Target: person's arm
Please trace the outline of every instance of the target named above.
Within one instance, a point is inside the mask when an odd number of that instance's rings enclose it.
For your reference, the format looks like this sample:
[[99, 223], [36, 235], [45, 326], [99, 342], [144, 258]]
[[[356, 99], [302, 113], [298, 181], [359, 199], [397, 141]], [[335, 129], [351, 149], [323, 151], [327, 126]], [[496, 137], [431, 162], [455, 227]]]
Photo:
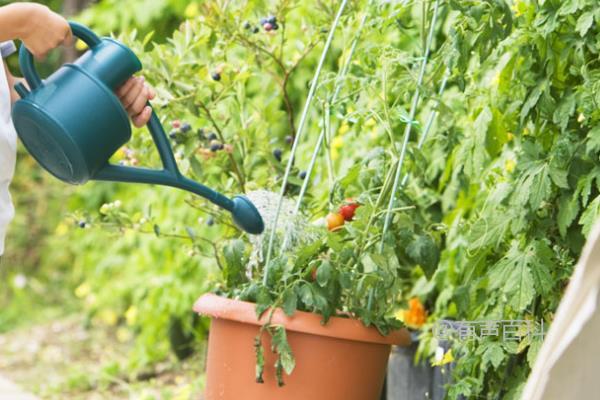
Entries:
[[48, 7], [34, 3], [14, 3], [6, 6], [0, 7], [0, 41], [5, 41], [19, 39], [23, 42], [34, 56], [38, 58], [43, 59], [49, 51], [57, 47], [62, 44], [68, 44], [72, 42], [72, 33], [68, 22], [61, 16], [51, 11]]
[[[0, 8], [0, 42], [19, 38], [36, 58], [43, 59], [49, 51], [63, 44], [68, 44], [72, 42], [72, 32], [66, 19], [55, 13], [45, 6], [34, 3], [14, 3]], [[132, 77], [119, 88], [116, 93], [132, 120], [135, 126], [140, 127], [146, 124], [150, 119], [152, 110], [146, 103], [155, 96], [154, 91], [146, 84], [143, 77]], [[13, 76], [5, 65], [5, 71], [11, 91], [11, 98], [13, 102], [20, 98], [14, 89], [14, 85], [23, 80]]]

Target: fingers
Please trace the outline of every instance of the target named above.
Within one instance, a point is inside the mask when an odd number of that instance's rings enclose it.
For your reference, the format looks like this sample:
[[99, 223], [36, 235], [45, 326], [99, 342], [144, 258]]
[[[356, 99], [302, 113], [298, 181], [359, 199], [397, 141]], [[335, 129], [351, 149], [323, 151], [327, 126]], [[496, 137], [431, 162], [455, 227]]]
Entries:
[[116, 93], [120, 100], [124, 99], [123, 98], [129, 91], [136, 81], [136, 77], [131, 77], [120, 87], [117, 89]]
[[62, 43], [65, 45], [71, 45], [74, 43], [74, 39], [73, 34], [69, 25], [69, 28], [66, 33], [63, 39]]
[[132, 78], [133, 82], [129, 88], [125, 92], [121, 97], [121, 101], [124, 107], [128, 110], [133, 105], [136, 100], [142, 93], [144, 89], [144, 82], [139, 78]]
[[147, 124], [151, 117], [152, 111], [151, 107], [149, 106], [145, 106], [142, 111], [138, 114], [134, 116], [132, 116], [132, 121], [135, 126], [139, 128]]
[[152, 109], [147, 104], [148, 100], [153, 99], [156, 95], [155, 91], [146, 84], [144, 77], [132, 77], [119, 88], [117, 89], [116, 93], [125, 109], [126, 109], [132, 120], [133, 124], [137, 127], [145, 126], [151, 117]]

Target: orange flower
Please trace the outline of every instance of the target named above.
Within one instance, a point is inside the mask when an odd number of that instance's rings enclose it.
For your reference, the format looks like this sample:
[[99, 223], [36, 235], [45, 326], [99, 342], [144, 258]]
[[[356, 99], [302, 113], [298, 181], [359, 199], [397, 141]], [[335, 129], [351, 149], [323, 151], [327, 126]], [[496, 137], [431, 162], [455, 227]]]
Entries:
[[409, 300], [409, 309], [404, 312], [404, 322], [408, 327], [412, 328], [417, 329], [421, 327], [425, 324], [427, 317], [427, 313], [424, 306], [419, 299], [415, 297]]

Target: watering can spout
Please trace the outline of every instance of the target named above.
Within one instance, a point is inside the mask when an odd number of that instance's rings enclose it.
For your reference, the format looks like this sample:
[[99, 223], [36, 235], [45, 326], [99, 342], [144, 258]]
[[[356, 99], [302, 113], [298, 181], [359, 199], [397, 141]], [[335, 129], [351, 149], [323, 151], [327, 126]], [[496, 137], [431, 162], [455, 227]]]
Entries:
[[164, 167], [163, 171], [144, 168], [122, 166], [107, 164], [94, 174], [93, 179], [97, 180], [155, 184], [174, 187], [196, 194], [208, 200], [214, 204], [230, 212], [236, 225], [243, 230], [251, 234], [261, 234], [264, 230], [264, 223], [260, 214], [252, 202], [244, 196], [239, 195], [231, 199], [197, 182], [183, 176], [178, 169], [174, 156], [163, 128], [155, 112], [153, 111], [148, 127], [153, 138]]

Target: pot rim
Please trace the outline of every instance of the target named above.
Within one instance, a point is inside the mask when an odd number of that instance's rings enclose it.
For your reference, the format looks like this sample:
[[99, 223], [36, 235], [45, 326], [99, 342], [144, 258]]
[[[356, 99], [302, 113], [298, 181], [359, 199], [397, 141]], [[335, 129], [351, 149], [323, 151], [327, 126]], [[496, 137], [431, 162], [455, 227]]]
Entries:
[[[384, 337], [375, 327], [366, 327], [359, 320], [355, 319], [336, 317], [331, 317], [326, 325], [321, 324], [322, 317], [317, 314], [296, 310], [293, 316], [288, 317], [280, 308], [273, 313], [272, 324], [283, 325], [287, 330], [292, 331], [340, 339], [386, 345], [407, 346], [411, 344], [410, 332], [405, 328], [394, 331]], [[208, 293], [201, 296], [195, 303], [193, 309], [198, 314], [215, 318], [220, 318], [238, 322], [260, 326], [267, 321], [268, 312], [264, 313], [260, 320], [256, 318], [255, 304], [248, 302], [226, 298], [212, 293]]]

